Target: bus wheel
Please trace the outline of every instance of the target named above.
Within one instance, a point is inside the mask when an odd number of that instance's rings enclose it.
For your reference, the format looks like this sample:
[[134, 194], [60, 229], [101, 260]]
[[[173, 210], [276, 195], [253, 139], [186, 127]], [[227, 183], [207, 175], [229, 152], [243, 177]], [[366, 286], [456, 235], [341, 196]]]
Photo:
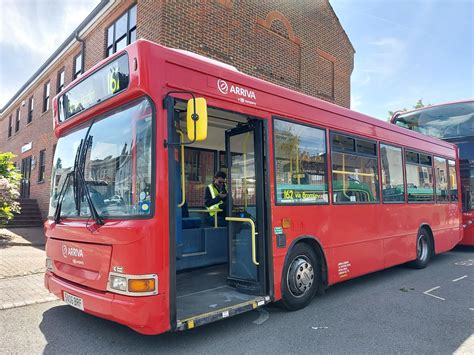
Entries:
[[293, 249], [287, 260], [283, 271], [282, 290], [282, 305], [287, 309], [292, 311], [303, 308], [310, 303], [317, 291], [319, 283], [319, 268], [316, 255], [311, 247], [303, 243], [298, 243]]
[[410, 264], [413, 268], [420, 269], [425, 268], [428, 264], [430, 260], [431, 256], [431, 240], [429, 234], [425, 228], [421, 228], [419, 233], [417, 237], [416, 248], [416, 259]]

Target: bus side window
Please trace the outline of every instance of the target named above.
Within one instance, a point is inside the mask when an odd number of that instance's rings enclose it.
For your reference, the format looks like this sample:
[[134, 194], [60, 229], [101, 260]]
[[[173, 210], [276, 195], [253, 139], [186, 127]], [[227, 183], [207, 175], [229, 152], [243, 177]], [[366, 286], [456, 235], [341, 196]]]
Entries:
[[332, 149], [331, 154], [333, 183], [334, 203], [375, 203], [379, 202], [379, 196], [377, 142], [364, 139], [346, 136], [332, 131], [331, 136], [331, 145]]
[[382, 183], [382, 192], [383, 202], [405, 202], [405, 191], [403, 175], [403, 171], [402, 148], [384, 144], [380, 144], [381, 173]]

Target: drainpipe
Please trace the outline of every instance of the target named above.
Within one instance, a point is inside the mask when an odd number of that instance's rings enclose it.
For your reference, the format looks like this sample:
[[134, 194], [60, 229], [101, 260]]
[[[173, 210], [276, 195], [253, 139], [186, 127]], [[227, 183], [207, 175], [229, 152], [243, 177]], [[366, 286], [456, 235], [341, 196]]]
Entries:
[[76, 31], [75, 34], [75, 39], [79, 42], [81, 43], [81, 47], [82, 61], [82, 68], [81, 73], [85, 71], [85, 41], [79, 37], [79, 31]]

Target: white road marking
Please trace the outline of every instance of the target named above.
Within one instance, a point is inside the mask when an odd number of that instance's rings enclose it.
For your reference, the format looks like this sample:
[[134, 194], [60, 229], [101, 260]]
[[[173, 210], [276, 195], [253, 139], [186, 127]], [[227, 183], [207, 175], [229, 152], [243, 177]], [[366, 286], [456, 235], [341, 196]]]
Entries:
[[451, 281], [456, 282], [463, 279], [468, 277], [468, 275], [465, 275], [456, 279], [455, 279]]
[[257, 308], [258, 312], [260, 313], [259, 318], [253, 321], [254, 324], [260, 325], [264, 323], [265, 321], [269, 319], [269, 314], [265, 309], [261, 308]]
[[455, 265], [466, 266], [474, 266], [474, 259], [467, 259], [469, 260], [459, 261], [461, 262], [456, 262]]
[[469, 310], [474, 311], [474, 308], [469, 308]]
[[323, 326], [321, 327], [312, 327], [312, 329], [316, 330], [323, 329], [327, 329], [330, 327]]
[[435, 295], [430, 294], [429, 292], [433, 291], [440, 288], [442, 286], [439, 286], [435, 287], [429, 290], [422, 292], [425, 294], [441, 300], [445, 301], [445, 299], [441, 297], [439, 297]]

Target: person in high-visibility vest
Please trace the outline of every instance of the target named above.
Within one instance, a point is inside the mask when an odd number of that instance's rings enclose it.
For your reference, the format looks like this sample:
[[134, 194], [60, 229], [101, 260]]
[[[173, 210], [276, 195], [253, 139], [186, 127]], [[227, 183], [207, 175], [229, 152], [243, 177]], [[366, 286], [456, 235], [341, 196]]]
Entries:
[[217, 213], [218, 226], [226, 226], [225, 215], [226, 217], [226, 209], [227, 193], [225, 185], [226, 175], [223, 171], [217, 171], [214, 176], [213, 182], [206, 187], [205, 192], [205, 205], [209, 211], [209, 216], [207, 220], [210, 225], [214, 226], [214, 222], [215, 214]]

